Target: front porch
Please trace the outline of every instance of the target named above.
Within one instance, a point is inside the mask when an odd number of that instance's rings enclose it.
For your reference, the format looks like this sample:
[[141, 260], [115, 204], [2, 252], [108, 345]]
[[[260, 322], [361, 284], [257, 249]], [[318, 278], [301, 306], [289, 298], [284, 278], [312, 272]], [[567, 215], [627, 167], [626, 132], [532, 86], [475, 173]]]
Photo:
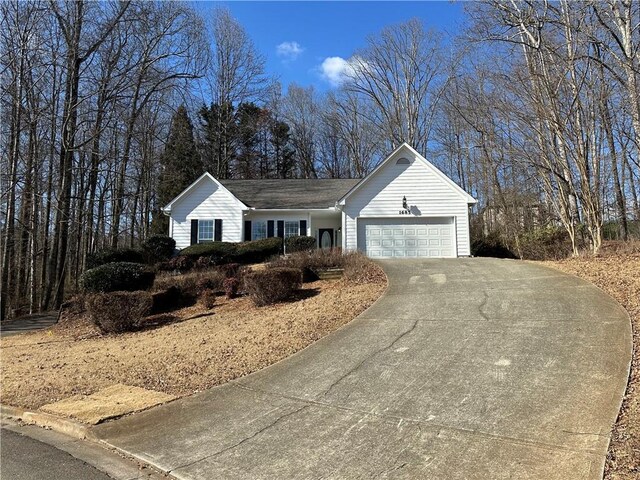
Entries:
[[253, 209], [245, 211], [243, 215], [243, 237], [244, 241], [275, 237], [285, 238], [298, 235], [309, 236], [316, 238], [318, 248], [342, 247], [342, 212], [334, 208], [327, 209], [301, 209], [297, 210], [289, 209]]

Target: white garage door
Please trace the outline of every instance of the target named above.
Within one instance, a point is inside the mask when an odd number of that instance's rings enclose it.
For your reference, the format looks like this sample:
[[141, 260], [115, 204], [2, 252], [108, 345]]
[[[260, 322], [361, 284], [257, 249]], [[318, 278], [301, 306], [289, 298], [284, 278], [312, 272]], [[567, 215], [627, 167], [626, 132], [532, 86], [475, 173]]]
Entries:
[[456, 257], [454, 226], [453, 217], [449, 218], [375, 219], [359, 219], [358, 235], [360, 247], [369, 256], [375, 258], [430, 257]]

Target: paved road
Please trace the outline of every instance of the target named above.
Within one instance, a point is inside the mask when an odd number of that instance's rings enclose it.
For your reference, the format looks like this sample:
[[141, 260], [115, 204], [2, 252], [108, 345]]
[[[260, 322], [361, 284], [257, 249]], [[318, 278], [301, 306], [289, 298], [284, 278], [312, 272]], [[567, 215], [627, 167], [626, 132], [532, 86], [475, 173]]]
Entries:
[[47, 328], [53, 325], [57, 322], [58, 316], [58, 312], [47, 312], [28, 315], [15, 319], [1, 325], [0, 326], [0, 336], [3, 337], [40, 329]]
[[2, 429], [0, 435], [0, 478], [8, 480], [110, 480], [108, 476], [89, 465], [64, 452], [44, 443], [8, 430]]
[[98, 427], [97, 434], [110, 443], [185, 479], [259, 478], [264, 479], [374, 478], [485, 479], [600, 479], [611, 427], [616, 417], [626, 382], [631, 350], [630, 323], [625, 311], [602, 291], [576, 278], [534, 264], [496, 259], [456, 259], [452, 260], [389, 261], [383, 264], [391, 283], [385, 296], [356, 320], [294, 356], [267, 369], [221, 387]]

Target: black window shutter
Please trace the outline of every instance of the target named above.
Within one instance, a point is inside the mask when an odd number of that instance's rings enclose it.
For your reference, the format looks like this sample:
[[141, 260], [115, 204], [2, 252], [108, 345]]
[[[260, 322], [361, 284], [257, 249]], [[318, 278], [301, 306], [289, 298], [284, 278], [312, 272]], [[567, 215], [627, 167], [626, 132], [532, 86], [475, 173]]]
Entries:
[[299, 225], [299, 235], [302, 236], [306, 236], [307, 234], [307, 221], [305, 220], [300, 220]]
[[223, 222], [222, 219], [215, 219], [214, 224], [214, 241], [222, 241], [222, 226]]
[[277, 237], [282, 238], [284, 238], [284, 222], [283, 220], [279, 220], [278, 222], [277, 220]]
[[198, 243], [198, 220], [196, 219], [192, 219], [191, 222], [191, 234], [190, 245], [194, 245]]
[[274, 221], [272, 220], [268, 220], [267, 223], [267, 237], [269, 238], [274, 237]]
[[244, 223], [244, 239], [245, 241], [249, 241], [251, 240], [252, 230], [252, 222], [249, 220], [245, 220]]

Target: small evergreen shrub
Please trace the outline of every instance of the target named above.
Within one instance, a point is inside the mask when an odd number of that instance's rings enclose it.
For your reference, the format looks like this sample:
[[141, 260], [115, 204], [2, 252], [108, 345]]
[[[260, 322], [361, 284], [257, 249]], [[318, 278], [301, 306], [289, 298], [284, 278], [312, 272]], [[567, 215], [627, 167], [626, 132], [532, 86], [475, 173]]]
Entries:
[[310, 236], [292, 236], [287, 238], [285, 242], [287, 254], [299, 252], [306, 252], [314, 250], [317, 242], [315, 238]]
[[153, 264], [171, 259], [173, 256], [175, 249], [176, 243], [174, 239], [166, 235], [152, 235], [143, 242], [141, 246], [143, 252], [147, 260], [147, 262]]
[[155, 273], [149, 270], [143, 265], [138, 263], [124, 262], [115, 262], [102, 265], [86, 271], [81, 277], [80, 282], [83, 292], [94, 293], [121, 291], [126, 291], [147, 290], [152, 286], [155, 278]]
[[141, 325], [141, 321], [146, 317], [151, 314], [153, 302], [150, 292], [122, 292], [117, 292], [103, 293], [90, 295], [87, 300], [87, 310], [93, 323], [98, 326], [103, 333], [121, 333], [136, 330]]
[[240, 284], [239, 280], [236, 278], [230, 277], [232, 278], [226, 278], [223, 282], [223, 286], [225, 293], [226, 299], [232, 299], [237, 296]]
[[210, 257], [211, 262], [216, 265], [232, 262], [236, 251], [236, 245], [228, 242], [210, 242], [192, 245], [180, 251], [179, 255], [187, 257], [196, 262], [201, 257]]
[[295, 268], [277, 267], [251, 272], [245, 275], [244, 282], [245, 290], [257, 306], [263, 306], [279, 302], [290, 298], [292, 294], [300, 288], [302, 283], [302, 275], [300, 270]]
[[140, 250], [129, 248], [114, 249], [109, 248], [107, 249], [99, 250], [88, 255], [86, 261], [86, 268], [89, 270], [109, 263], [120, 262], [138, 263], [142, 264], [146, 263], [143, 252]]
[[261, 263], [282, 252], [283, 240], [277, 237], [272, 237], [263, 239], [237, 244], [235, 257], [234, 261], [241, 264]]

